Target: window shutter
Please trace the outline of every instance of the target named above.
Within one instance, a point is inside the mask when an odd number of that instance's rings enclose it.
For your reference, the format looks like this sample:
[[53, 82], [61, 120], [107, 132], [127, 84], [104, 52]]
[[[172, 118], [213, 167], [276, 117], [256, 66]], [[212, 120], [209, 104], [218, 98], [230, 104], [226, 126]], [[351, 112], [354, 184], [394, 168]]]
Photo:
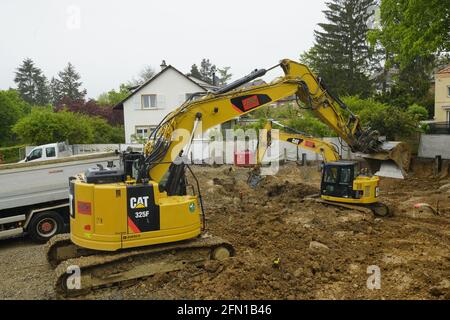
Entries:
[[156, 107], [159, 108], [165, 108], [166, 106], [166, 100], [164, 95], [159, 95], [159, 94], [155, 97], [157, 98], [157, 102]]

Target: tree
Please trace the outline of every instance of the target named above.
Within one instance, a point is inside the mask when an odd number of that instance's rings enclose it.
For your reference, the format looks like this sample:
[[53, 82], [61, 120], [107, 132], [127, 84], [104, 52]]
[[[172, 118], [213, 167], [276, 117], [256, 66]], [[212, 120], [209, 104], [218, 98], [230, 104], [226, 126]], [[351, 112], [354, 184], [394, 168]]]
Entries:
[[436, 0], [381, 0], [380, 12], [381, 25], [379, 30], [374, 30], [371, 36], [372, 41], [377, 40], [390, 52], [394, 53], [393, 60], [399, 63], [402, 69], [408, 66], [419, 58], [426, 59], [430, 56], [440, 55], [441, 53], [450, 51], [450, 45], [449, 36], [450, 24], [449, 13], [450, 9], [448, 1]]
[[217, 68], [216, 65], [212, 64], [209, 59], [203, 58], [200, 64], [200, 71], [198, 68], [197, 64], [192, 64], [190, 72], [188, 75], [203, 81], [211, 85], [215, 84], [216, 85], [221, 86], [226, 85], [229, 80], [230, 80], [233, 74], [229, 73], [230, 67]]
[[202, 75], [200, 73], [196, 64], [193, 64], [191, 67], [190, 73], [188, 75], [200, 80], [202, 79]]
[[79, 73], [77, 73], [74, 66], [69, 62], [65, 69], [58, 73], [58, 78], [52, 78], [51, 82], [52, 98], [53, 102], [55, 105], [60, 102], [62, 98], [66, 97], [72, 100], [84, 100], [86, 94], [86, 90], [81, 88], [82, 83], [83, 82], [79, 81], [81, 77]]
[[119, 110], [111, 108], [111, 106], [103, 106], [99, 105], [96, 101], [92, 99], [88, 101], [78, 100], [73, 101], [65, 96], [61, 101], [55, 108], [55, 112], [68, 111], [81, 114], [86, 115], [93, 117], [99, 117], [104, 119], [111, 125], [115, 126], [123, 124], [123, 110]]
[[231, 67], [225, 67], [221, 68], [218, 68], [217, 70], [219, 74], [220, 75], [216, 78], [218, 79], [217, 85], [222, 86], [226, 85], [231, 78], [232, 76], [232, 74], [228, 72], [230, 71]]
[[130, 93], [130, 91], [127, 85], [123, 84], [121, 84], [119, 90], [120, 91], [115, 91], [115, 89], [113, 89], [108, 92], [103, 93], [99, 95], [97, 99], [97, 103], [102, 106], [114, 106], [120, 102], [127, 97]]
[[154, 69], [149, 65], [146, 65], [139, 71], [138, 76], [137, 78], [134, 78], [127, 83], [127, 86], [130, 87], [134, 87], [142, 85], [144, 83], [153, 77], [155, 73]]
[[382, 94], [379, 100], [402, 108], [406, 108], [413, 103], [418, 103], [426, 107], [431, 115], [434, 111], [434, 96], [430, 93], [431, 79], [436, 68], [448, 61], [448, 53], [450, 49], [449, 32], [450, 26], [448, 1], [430, 0], [382, 0], [380, 8], [380, 27], [370, 32], [369, 39], [373, 46], [383, 46], [386, 52], [385, 63], [385, 70], [397, 70], [393, 78], [393, 84], [391, 90]]
[[33, 60], [27, 57], [17, 69], [16, 73], [14, 80], [17, 86], [21, 96], [25, 101], [31, 104], [36, 105], [44, 105], [49, 103], [50, 99], [50, 93], [47, 79], [43, 73], [42, 70], [35, 66]]
[[341, 95], [348, 94], [359, 94], [365, 96], [369, 95], [371, 91], [371, 82], [369, 79], [370, 61], [373, 56], [366, 38], [368, 31], [367, 23], [372, 15], [371, 9], [376, 0], [332, 0], [327, 3], [328, 10], [323, 10], [328, 23], [319, 23], [322, 31], [315, 31], [315, 43], [312, 49], [308, 51], [301, 56], [301, 60], [306, 60], [312, 67], [336, 93]]
[[14, 142], [14, 138], [12, 130], [13, 125], [22, 117], [30, 112], [30, 108], [29, 104], [22, 99], [18, 91], [10, 89], [5, 91], [0, 91], [0, 146], [10, 145]]
[[209, 59], [203, 58], [200, 65], [200, 70], [201, 80], [202, 80], [210, 84], [213, 84], [213, 77], [215, 73], [217, 70], [216, 66], [211, 63]]

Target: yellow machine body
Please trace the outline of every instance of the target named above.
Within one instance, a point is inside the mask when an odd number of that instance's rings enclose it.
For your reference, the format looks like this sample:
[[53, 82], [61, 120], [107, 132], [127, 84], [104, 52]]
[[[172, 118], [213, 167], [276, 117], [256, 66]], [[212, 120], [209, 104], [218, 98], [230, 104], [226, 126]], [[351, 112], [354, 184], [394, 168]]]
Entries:
[[379, 176], [358, 176], [353, 182], [353, 191], [358, 192], [362, 196], [359, 198], [337, 197], [335, 196], [321, 195], [322, 199], [340, 203], [361, 204], [372, 204], [378, 202], [379, 186]]
[[366, 205], [373, 204], [378, 202], [379, 186], [379, 177], [377, 176], [361, 174], [358, 161], [341, 160], [323, 164], [321, 187], [320, 194], [322, 199], [334, 202], [343, 203], [362, 205]]
[[[194, 238], [200, 234], [202, 228], [200, 207], [196, 196], [169, 196], [164, 192], [159, 192], [158, 184], [150, 181], [147, 186], [137, 186], [132, 184], [122, 183], [96, 184], [82, 182], [79, 178], [70, 182], [74, 193], [72, 198], [70, 226], [71, 230], [71, 240], [79, 246], [91, 249], [107, 251], [166, 243]], [[134, 189], [141, 189], [136, 192]]]

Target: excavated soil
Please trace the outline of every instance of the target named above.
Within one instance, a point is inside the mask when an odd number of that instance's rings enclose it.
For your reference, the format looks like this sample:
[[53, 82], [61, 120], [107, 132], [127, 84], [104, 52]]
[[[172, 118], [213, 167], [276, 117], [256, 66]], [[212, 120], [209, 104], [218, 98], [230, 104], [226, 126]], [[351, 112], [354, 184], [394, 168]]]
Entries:
[[[390, 207], [393, 217], [377, 218], [369, 214], [320, 204], [304, 198], [319, 193], [320, 175], [316, 166], [300, 167], [291, 162], [281, 167], [277, 176], [267, 176], [254, 190], [246, 184], [249, 169], [224, 166], [215, 168], [196, 166], [194, 170], [201, 184], [207, 219], [208, 233], [227, 239], [235, 246], [236, 256], [223, 262], [211, 261], [203, 265], [148, 278], [128, 287], [103, 289], [81, 298], [126, 299], [450, 299], [450, 180], [447, 176], [448, 170], [435, 178], [427, 163], [413, 163], [412, 176], [404, 180], [381, 179], [381, 200]], [[39, 254], [40, 246], [23, 244], [19, 239], [19, 245], [12, 240], [0, 249], [0, 277], [5, 279], [0, 280], [0, 298], [57, 298], [44, 280], [51, 272], [45, 265], [44, 257]], [[381, 276], [380, 289], [368, 289], [367, 282], [374, 269], [379, 268]], [[7, 272], [8, 265], [19, 272]], [[427, 204], [417, 208], [413, 207], [419, 203]]]

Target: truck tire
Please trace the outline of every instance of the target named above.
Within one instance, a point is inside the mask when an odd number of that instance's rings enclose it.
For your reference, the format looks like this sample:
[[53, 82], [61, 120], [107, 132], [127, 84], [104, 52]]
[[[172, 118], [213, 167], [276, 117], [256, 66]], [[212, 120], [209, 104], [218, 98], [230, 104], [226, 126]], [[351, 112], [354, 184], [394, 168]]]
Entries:
[[64, 222], [61, 216], [57, 212], [53, 211], [45, 211], [36, 214], [32, 218], [26, 230], [33, 241], [40, 243], [44, 243], [48, 241], [53, 236], [64, 231]]

